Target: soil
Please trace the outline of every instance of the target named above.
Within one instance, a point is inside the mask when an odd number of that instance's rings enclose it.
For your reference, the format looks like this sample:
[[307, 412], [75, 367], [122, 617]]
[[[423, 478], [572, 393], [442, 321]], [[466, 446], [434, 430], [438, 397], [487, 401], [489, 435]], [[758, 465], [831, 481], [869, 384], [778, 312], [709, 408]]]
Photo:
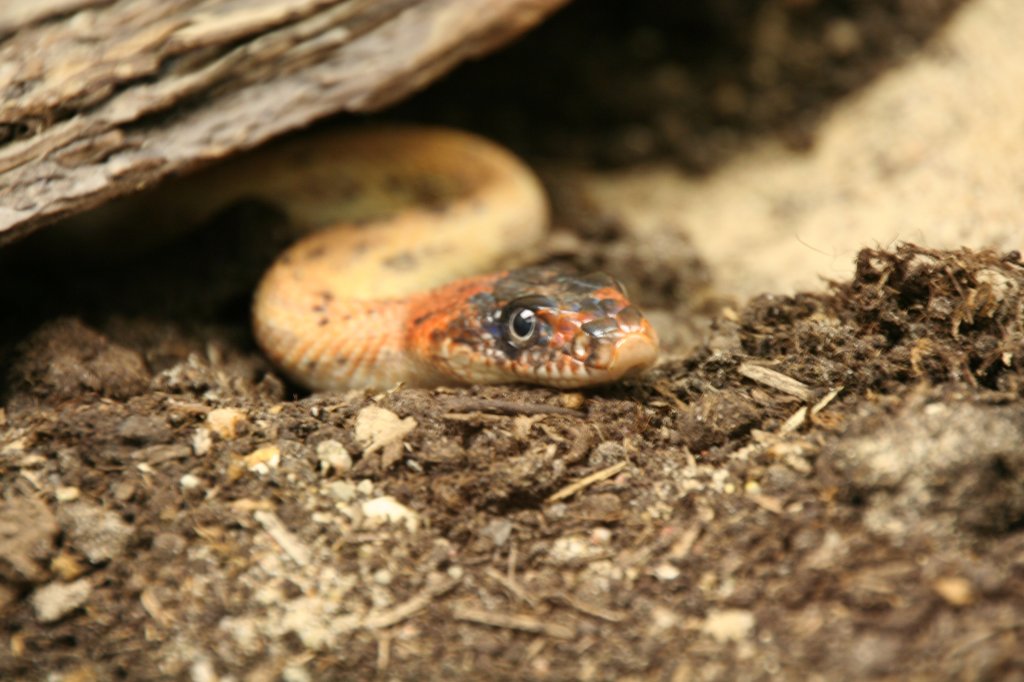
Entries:
[[[1018, 253], [931, 250], [911, 245], [861, 251], [854, 276], [817, 292], [736, 302], [714, 282], [684, 234], [641, 242], [628, 225], [590, 206], [556, 174], [547, 174], [560, 230], [548, 257], [615, 271], [649, 312], [667, 341], [666, 358], [648, 376], [584, 393], [508, 386], [307, 394], [283, 382], [256, 349], [248, 329], [249, 296], [259, 273], [290, 236], [283, 217], [269, 205], [245, 203], [143, 255], [113, 259], [56, 252], [44, 233], [4, 252], [0, 377], [0, 678], [7, 679], [650, 679], [1024, 679], [1024, 266]], [[813, 121], [842, 94], [863, 85], [940, 27], [957, 2], [863, 2], [843, 11], [823, 2], [723, 2], [670, 10], [649, 1], [619, 17], [603, 4], [579, 2], [516, 47], [454, 76], [395, 115], [463, 124], [495, 135], [538, 164], [619, 165], [670, 155], [688, 168], [710, 169], [760, 135], [813, 144]], [[523, 74], [544, 54], [557, 54], [552, 80], [504, 76], [520, 95], [471, 111], [445, 94], [475, 92], [490, 74]]]

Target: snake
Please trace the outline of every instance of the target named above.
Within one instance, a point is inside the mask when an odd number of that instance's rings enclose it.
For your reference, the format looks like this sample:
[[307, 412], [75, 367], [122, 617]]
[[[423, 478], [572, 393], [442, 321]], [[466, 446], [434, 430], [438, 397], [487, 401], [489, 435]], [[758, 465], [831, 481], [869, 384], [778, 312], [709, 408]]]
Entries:
[[565, 389], [594, 386], [638, 374], [657, 361], [659, 339], [650, 323], [629, 299], [622, 284], [611, 275], [525, 263], [547, 234], [550, 209], [541, 181], [525, 163], [497, 143], [471, 133], [445, 127], [393, 124], [323, 130], [276, 142], [221, 164], [191, 181], [187, 202], [191, 218], [243, 199], [259, 198], [278, 207], [301, 236], [272, 262], [257, 286], [252, 303], [253, 334], [264, 354], [291, 381], [310, 390], [387, 389], [400, 385], [426, 388], [445, 385], [526, 383]]

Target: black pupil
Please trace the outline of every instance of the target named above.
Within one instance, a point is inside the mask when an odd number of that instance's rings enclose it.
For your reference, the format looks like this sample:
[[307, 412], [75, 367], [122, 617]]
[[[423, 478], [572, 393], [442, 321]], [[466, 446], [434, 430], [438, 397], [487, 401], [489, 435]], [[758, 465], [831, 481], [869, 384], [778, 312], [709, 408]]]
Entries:
[[532, 310], [524, 309], [519, 311], [512, 317], [511, 324], [511, 330], [514, 336], [520, 339], [524, 339], [529, 337], [533, 333], [535, 325], [535, 314]]

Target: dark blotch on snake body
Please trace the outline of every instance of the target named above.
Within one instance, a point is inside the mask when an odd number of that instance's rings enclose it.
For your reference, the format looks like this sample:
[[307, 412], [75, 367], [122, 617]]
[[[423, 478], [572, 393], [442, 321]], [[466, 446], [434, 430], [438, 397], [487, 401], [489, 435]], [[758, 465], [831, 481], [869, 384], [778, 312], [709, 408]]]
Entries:
[[334, 295], [328, 291], [321, 291], [316, 295], [320, 298], [320, 302], [312, 306], [312, 310], [318, 313], [322, 313], [326, 311], [328, 304], [334, 300]]
[[325, 254], [326, 250], [325, 246], [320, 245], [311, 249], [304, 254], [305, 260], [315, 260], [321, 258]]
[[419, 261], [418, 257], [413, 252], [405, 251], [390, 257], [382, 262], [389, 269], [401, 271], [407, 271], [416, 267]]

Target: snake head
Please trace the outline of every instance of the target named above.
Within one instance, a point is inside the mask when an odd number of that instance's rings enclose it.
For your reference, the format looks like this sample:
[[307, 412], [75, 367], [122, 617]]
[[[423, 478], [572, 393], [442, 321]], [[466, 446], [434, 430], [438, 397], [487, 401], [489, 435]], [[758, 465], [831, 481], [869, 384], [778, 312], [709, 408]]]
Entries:
[[468, 383], [531, 383], [562, 388], [582, 387], [610, 382], [639, 372], [655, 364], [659, 339], [648, 321], [628, 299], [621, 283], [605, 273], [581, 275], [555, 268], [533, 267], [506, 272], [468, 298], [467, 310], [458, 314], [440, 316], [430, 334], [432, 359], [455, 378]]

